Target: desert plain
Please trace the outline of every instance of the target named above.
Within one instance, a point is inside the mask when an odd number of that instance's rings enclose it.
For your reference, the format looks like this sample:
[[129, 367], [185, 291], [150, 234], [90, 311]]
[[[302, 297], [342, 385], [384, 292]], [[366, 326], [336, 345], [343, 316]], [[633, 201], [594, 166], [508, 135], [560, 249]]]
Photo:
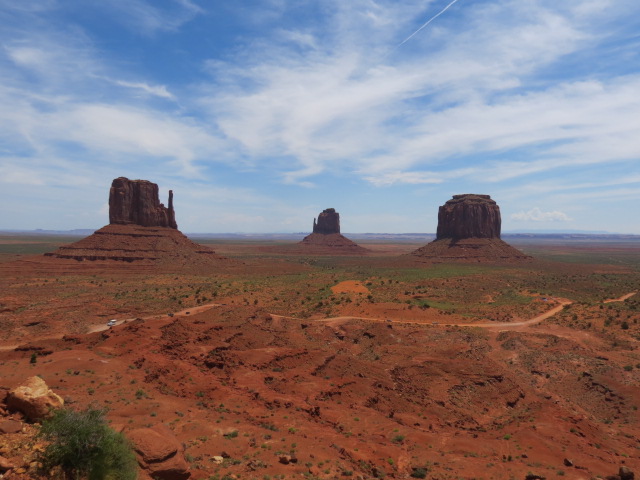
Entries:
[[[558, 478], [589, 479], [617, 475], [621, 466], [637, 473], [640, 467], [640, 350], [640, 238], [586, 236], [518, 236], [507, 241], [533, 259], [520, 262], [437, 262], [408, 255], [427, 240], [386, 237], [356, 240], [369, 252], [361, 255], [332, 255], [299, 251], [290, 240], [195, 238], [216, 252], [217, 262], [182, 266], [149, 262], [81, 261], [43, 256], [80, 238], [41, 235], [0, 235], [0, 389], [7, 391], [37, 375], [71, 407], [105, 406], [111, 426], [125, 432], [163, 426], [179, 441], [186, 469], [172, 478], [216, 479], [373, 478], [492, 479]], [[19, 413], [2, 409], [3, 416], [23, 423], [22, 431], [0, 435], [0, 454], [21, 466], [6, 478], [40, 478], [29, 466], [38, 448], [32, 426]]]

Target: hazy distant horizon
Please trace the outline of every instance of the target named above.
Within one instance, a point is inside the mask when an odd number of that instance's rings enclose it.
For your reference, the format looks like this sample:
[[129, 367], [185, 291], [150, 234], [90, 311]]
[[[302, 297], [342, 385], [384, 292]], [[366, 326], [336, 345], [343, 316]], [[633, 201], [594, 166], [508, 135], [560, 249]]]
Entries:
[[[294, 231], [252, 232], [248, 231], [224, 232], [182, 232], [186, 235], [193, 238], [218, 237], [232, 237], [236, 236], [249, 237], [303, 237], [310, 234], [312, 231]], [[620, 236], [630, 236], [640, 238], [638, 234], [620, 232], [569, 230], [565, 231], [559, 230], [524, 230], [520, 231], [503, 231], [500, 235], [506, 237], [524, 235], [532, 235], [536, 236], [549, 235]], [[99, 229], [81, 229], [59, 230], [33, 229], [28, 230], [14, 229], [0, 229], [0, 234], [29, 234], [83, 236], [89, 235]], [[343, 232], [341, 233], [346, 236], [362, 237], [385, 236], [409, 236], [427, 238], [436, 236], [436, 232]]]

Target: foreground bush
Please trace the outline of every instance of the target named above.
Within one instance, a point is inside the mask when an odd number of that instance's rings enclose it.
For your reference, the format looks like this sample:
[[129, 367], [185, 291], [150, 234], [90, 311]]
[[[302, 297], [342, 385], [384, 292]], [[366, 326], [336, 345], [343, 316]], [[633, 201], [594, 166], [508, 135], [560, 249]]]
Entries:
[[57, 410], [53, 417], [43, 422], [39, 435], [49, 443], [40, 458], [45, 473], [57, 467], [65, 479], [78, 480], [86, 478], [90, 480], [133, 480], [137, 478], [137, 465], [134, 453], [125, 437], [108, 426], [104, 417], [104, 410], [89, 408], [83, 411], [64, 409]]

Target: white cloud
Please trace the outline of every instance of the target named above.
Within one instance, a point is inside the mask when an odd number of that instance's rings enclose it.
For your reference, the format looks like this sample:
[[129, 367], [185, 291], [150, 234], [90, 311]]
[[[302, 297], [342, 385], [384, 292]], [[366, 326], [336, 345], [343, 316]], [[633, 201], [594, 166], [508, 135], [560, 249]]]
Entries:
[[442, 183], [444, 180], [442, 176], [435, 173], [427, 172], [416, 172], [409, 171], [405, 172], [390, 172], [375, 176], [365, 176], [364, 179], [376, 186], [388, 186], [398, 183], [411, 184], [415, 185], [420, 184], [435, 184]]
[[[378, 1], [379, 12], [358, 15], [348, 6], [336, 8], [329, 36], [315, 42], [320, 47], [307, 55], [264, 41], [264, 48], [251, 47], [240, 64], [211, 63], [216, 85], [204, 90], [203, 104], [227, 137], [238, 144], [249, 158], [260, 164], [263, 157], [286, 156], [288, 164], [282, 166], [284, 179], [309, 177], [327, 170], [349, 169], [376, 185], [436, 181], [425, 174], [415, 175], [410, 172], [446, 165], [460, 176], [486, 175], [488, 180], [499, 181], [567, 166], [626, 160], [640, 155], [633, 127], [640, 111], [640, 101], [635, 93], [640, 87], [640, 77], [540, 83], [527, 90], [528, 77], [596, 41], [597, 33], [589, 31], [591, 24], [602, 12], [595, 9], [579, 9], [579, 14], [571, 10], [579, 5], [546, 8], [543, 3], [508, 1], [489, 4], [460, 4], [458, 14], [467, 14], [468, 30], [451, 32], [430, 27], [412, 39], [412, 51], [391, 51], [383, 44], [405, 27], [407, 17], [393, 24], [371, 21], [378, 14], [394, 11]], [[528, 159], [520, 161], [486, 161], [479, 169], [462, 168], [468, 155], [499, 153], [526, 148], [536, 148]], [[361, 9], [370, 2], [356, 2]]]
[[190, 0], [174, 0], [166, 3], [161, 7], [154, 2], [143, 0], [112, 0], [105, 3], [103, 7], [114, 12], [121, 22], [136, 32], [147, 34], [153, 34], [159, 31], [175, 31], [191, 20], [197, 15], [203, 13], [202, 9]]
[[183, 175], [197, 175], [196, 160], [210, 156], [223, 150], [218, 140], [196, 124], [192, 124], [186, 120], [152, 111], [115, 105], [95, 104], [78, 104], [51, 114], [39, 115], [37, 119], [41, 137], [49, 137], [49, 141], [72, 141], [96, 152], [101, 152], [149, 156], [159, 159], [168, 158], [179, 166]]
[[[225, 163], [224, 176], [237, 185], [246, 169], [289, 184], [281, 190], [300, 193], [296, 186], [323, 186], [324, 178], [336, 178], [335, 189], [408, 185], [407, 191], [450, 192], [479, 188], [517, 201], [537, 192], [549, 192], [539, 210], [528, 210], [532, 202], [510, 204], [522, 221], [566, 221], [564, 211], [577, 217], [582, 198], [635, 199], [631, 182], [619, 179], [626, 171], [629, 179], [636, 178], [640, 147], [637, 140], [637, 120], [640, 116], [640, 80], [632, 37], [620, 40], [615, 17], [638, 18], [640, 4], [630, 3], [620, 10], [609, 0], [500, 0], [458, 3], [403, 46], [395, 47], [447, 3], [434, 0], [311, 0], [305, 3], [276, 0], [206, 12], [190, 0], [115, 0], [101, 3], [37, 1], [0, 2], [1, 8], [34, 21], [15, 26], [9, 21], [0, 33], [0, 144], [0, 176], [23, 186], [88, 182], [100, 188], [115, 170], [161, 180], [171, 186], [189, 179], [203, 180], [194, 190], [220, 189], [218, 196], [204, 196], [203, 201], [230, 207], [224, 222], [263, 221], [261, 228], [270, 228], [270, 212], [259, 209], [265, 204], [293, 219], [298, 217], [257, 189], [223, 188], [214, 176], [216, 164]], [[187, 45], [193, 35], [180, 37], [182, 27], [197, 17], [199, 28], [216, 24], [220, 11], [233, 15], [234, 35], [220, 31], [225, 46], [215, 45], [208, 63], [200, 57], [205, 47], [179, 53], [194, 69], [170, 76], [151, 61], [134, 64], [132, 52], [111, 50], [97, 33], [72, 24], [83, 15], [74, 15], [63, 33], [57, 23], [72, 8], [111, 16], [146, 38], [137, 38], [136, 54], [154, 52], [171, 37], [176, 50]], [[189, 204], [196, 212], [200, 207], [196, 198]], [[212, 75], [203, 81], [201, 66]], [[322, 188], [304, 191], [310, 198]], [[232, 207], [225, 197], [239, 200]], [[311, 4], [314, 15], [305, 10]]]
[[510, 217], [512, 220], [519, 221], [546, 222], [557, 222], [555, 221], [564, 222], [571, 221], [568, 215], [560, 211], [553, 211], [543, 212], [539, 207], [535, 207], [526, 212], [513, 213]]
[[283, 39], [290, 42], [303, 47], [314, 49], [318, 48], [316, 37], [310, 33], [293, 30], [281, 30], [280, 34]]
[[[22, 73], [31, 73], [36, 75], [39, 83], [39, 90], [44, 86], [72, 90], [78, 83], [97, 73], [100, 69], [99, 62], [93, 59], [95, 54], [83, 33], [70, 27], [70, 33], [30, 32], [22, 38], [7, 38], [2, 46], [9, 60], [20, 69], [16, 70], [7, 67], [7, 71], [17, 74]], [[30, 78], [21, 77], [22, 81], [33, 82]], [[9, 77], [1, 83], [5, 84]]]
[[128, 82], [120, 80], [113, 80], [114, 83], [120, 86], [141, 90], [146, 93], [163, 98], [171, 99], [175, 98], [167, 89], [164, 85], [155, 86], [142, 82]]

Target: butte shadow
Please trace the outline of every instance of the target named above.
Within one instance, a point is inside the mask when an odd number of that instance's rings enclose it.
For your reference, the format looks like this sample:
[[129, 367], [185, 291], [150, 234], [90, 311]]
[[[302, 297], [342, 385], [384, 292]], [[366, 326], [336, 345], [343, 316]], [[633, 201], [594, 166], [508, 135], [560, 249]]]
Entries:
[[110, 223], [93, 234], [75, 243], [61, 247], [57, 250], [44, 255], [57, 259], [70, 259], [78, 261], [108, 261], [172, 267], [209, 267], [219, 265], [222, 260], [230, 261], [217, 255], [212, 249], [194, 242], [189, 239], [177, 229], [173, 204], [173, 191], [169, 192], [168, 208], [160, 203], [157, 184], [144, 180], [130, 180], [122, 176], [112, 181], [109, 198], [109, 217]]
[[436, 239], [430, 243], [414, 251], [410, 255], [429, 262], [448, 261], [497, 262], [527, 261], [533, 258], [526, 255], [500, 239], [501, 227], [501, 219], [499, 206], [489, 195], [471, 194], [455, 195], [443, 205], [439, 207], [437, 234]]

